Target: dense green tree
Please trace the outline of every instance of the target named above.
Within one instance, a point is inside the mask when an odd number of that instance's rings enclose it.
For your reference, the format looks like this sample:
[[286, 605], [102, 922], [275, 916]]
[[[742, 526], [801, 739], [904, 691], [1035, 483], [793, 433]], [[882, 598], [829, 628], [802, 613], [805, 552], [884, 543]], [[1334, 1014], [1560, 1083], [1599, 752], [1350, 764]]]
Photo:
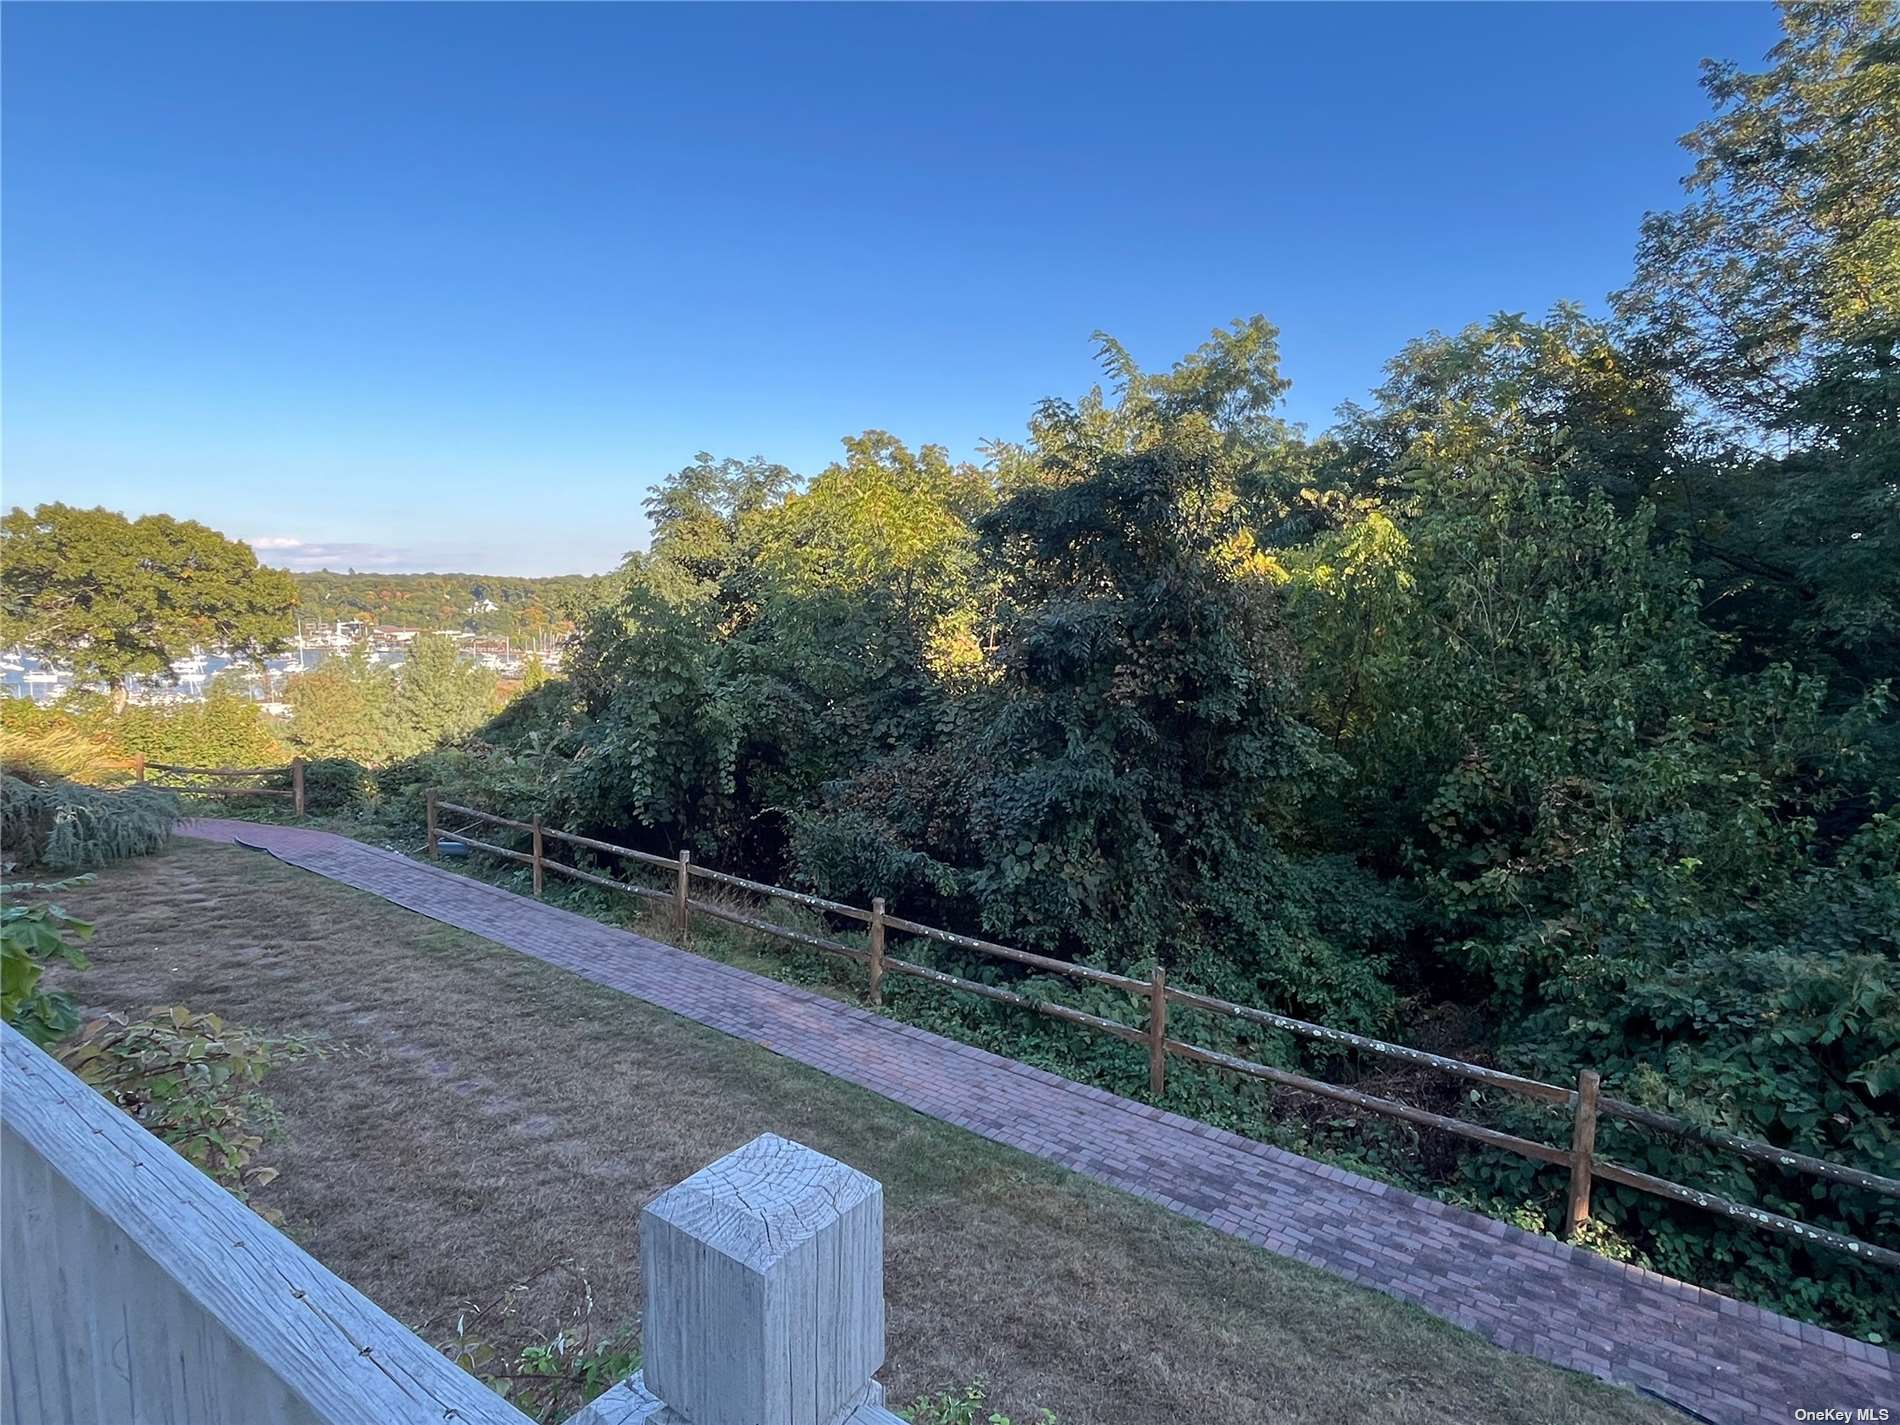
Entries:
[[729, 458], [717, 460], [702, 451], [691, 466], [684, 467], [661, 484], [646, 501], [652, 561], [662, 562], [715, 595], [736, 596], [751, 558], [748, 539], [762, 513], [779, 502], [797, 486], [796, 477], [786, 468], [756, 456], [744, 461]]
[[800, 491], [783, 468], [761, 461], [699, 461], [670, 478], [648, 503], [654, 531], [650, 549], [627, 560], [622, 597], [593, 617], [568, 666], [583, 718], [573, 735], [586, 747], [562, 785], [577, 813], [593, 824], [678, 845], [689, 835], [698, 853], [748, 856], [755, 866], [772, 868], [783, 851], [785, 814], [813, 801], [821, 785], [897, 748], [914, 748], [934, 731], [943, 696], [939, 678], [954, 680], [980, 661], [981, 592], [974, 583], [972, 516], [990, 502], [989, 486], [978, 471], [952, 465], [937, 448], [913, 452], [886, 434], [873, 432], [846, 442], [846, 456]]
[[462, 657], [453, 641], [445, 636], [424, 634], [409, 643], [403, 662], [393, 669], [377, 664], [360, 643], [343, 656], [328, 658], [314, 670], [291, 677], [285, 696], [293, 711], [288, 740], [304, 756], [348, 759], [371, 767], [416, 755], [439, 743], [468, 735], [496, 710], [497, 674]]
[[259, 659], [279, 649], [290, 631], [295, 592], [286, 574], [259, 567], [253, 550], [198, 523], [152, 514], [132, 521], [115, 512], [47, 503], [30, 512], [16, 508], [0, 520], [0, 642], [70, 664], [79, 679], [104, 684], [116, 713], [125, 707], [128, 679], [136, 674], [173, 678], [171, 664], [197, 648], [222, 650], [235, 657]]
[[993, 502], [992, 486], [977, 468], [952, 463], [942, 447], [926, 446], [914, 453], [886, 432], [872, 431], [844, 441], [848, 458], [827, 468], [803, 491], [790, 495], [762, 527], [760, 557], [772, 588], [794, 598], [822, 592], [889, 597], [901, 616], [920, 627], [963, 599], [975, 573], [973, 520]]
[[451, 638], [424, 633], [410, 642], [395, 675], [394, 695], [387, 703], [389, 756], [410, 756], [442, 741], [462, 736], [472, 731], [495, 711], [497, 677], [493, 670], [462, 657]]
[[[945, 748], [909, 777], [887, 764], [871, 768], [800, 825], [800, 869], [828, 890], [935, 898], [1010, 940], [1121, 964], [1158, 957], [1189, 966], [1200, 981], [1255, 992], [1269, 982], [1279, 1002], [1360, 1025], [1378, 1022], [1389, 1001], [1378, 980], [1378, 948], [1398, 923], [1391, 904], [1341, 860], [1305, 865], [1281, 849], [1287, 811], [1324, 760], [1312, 732], [1292, 715], [1297, 660], [1280, 618], [1275, 572], [1245, 528], [1236, 481], [1278, 431], [1233, 373], [1238, 366], [1266, 402], [1280, 389], [1271, 364], [1271, 327], [1237, 323], [1243, 362], [1212, 361], [1200, 352], [1160, 379], [1145, 376], [1112, 344], [1106, 347], [1122, 393], [1117, 407], [1044, 405], [1033, 437], [1045, 471], [977, 522], [984, 553], [1005, 579], [995, 682], [976, 691]], [[1345, 953], [1329, 932], [1348, 924], [1360, 939]]]
[[1619, 299], [1635, 330], [1699, 397], [1749, 434], [1789, 422], [1822, 357], [1857, 342], [1868, 323], [1890, 322], [1900, 310], [1900, 14], [1890, 0], [1785, 5], [1784, 35], [1763, 72], [1749, 72], [1732, 62], [1707, 61], [1703, 84], [1718, 112], [1683, 141], [1696, 160], [1682, 208], [1645, 218], [1634, 281]]
[[1718, 112], [1684, 141], [1696, 158], [1684, 207], [1645, 220], [1634, 280], [1618, 302], [1639, 349], [1680, 382], [1697, 409], [1739, 446], [1720, 482], [1708, 486], [1686, 520], [1715, 617], [1742, 636], [1743, 651], [1762, 663], [1799, 648], [1809, 666], [1840, 671], [1861, 685], [1892, 673], [1900, 651], [1900, 488], [1894, 479], [1900, 408], [1900, 11], [1889, 0], [1790, 5], [1784, 9], [1785, 36], [1761, 73], [1711, 62], [1703, 82]]
[[523, 695], [532, 693], [544, 686], [551, 680], [551, 675], [544, 659], [537, 653], [531, 653], [523, 660], [518, 692]]
[[374, 663], [360, 644], [344, 656], [328, 658], [313, 670], [291, 677], [284, 695], [293, 712], [287, 740], [297, 752], [308, 757], [345, 758], [367, 765], [379, 765], [391, 756], [395, 745], [390, 731], [396, 688], [391, 671]]

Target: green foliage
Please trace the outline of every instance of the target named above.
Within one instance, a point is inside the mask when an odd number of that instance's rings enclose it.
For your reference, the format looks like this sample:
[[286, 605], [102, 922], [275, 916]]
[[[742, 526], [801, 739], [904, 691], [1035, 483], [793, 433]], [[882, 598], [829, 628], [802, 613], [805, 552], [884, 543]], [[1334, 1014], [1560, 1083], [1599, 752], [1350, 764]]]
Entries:
[[99, 866], [162, 849], [182, 813], [177, 795], [157, 788], [137, 786], [108, 791], [55, 779], [31, 781], [9, 774], [0, 774], [0, 840], [8, 857], [23, 864], [61, 869]]
[[60, 959], [82, 970], [88, 963], [78, 946], [92, 936], [92, 924], [72, 916], [53, 901], [20, 899], [55, 894], [90, 881], [89, 875], [51, 883], [18, 882], [0, 886], [0, 1019], [45, 1048], [77, 1027], [80, 1015], [70, 994], [47, 989], [40, 983], [47, 963]]
[[132, 705], [114, 717], [109, 701], [95, 694], [74, 693], [55, 706], [43, 706], [21, 698], [0, 699], [0, 756], [14, 774], [35, 781], [58, 779], [88, 785], [121, 785], [133, 779], [139, 759], [193, 766], [234, 767], [282, 765], [291, 755], [276, 736], [274, 724], [258, 703], [217, 679], [198, 702]]
[[390, 671], [372, 662], [366, 648], [358, 643], [345, 656], [325, 659], [317, 668], [290, 678], [284, 695], [293, 712], [288, 740], [295, 750], [309, 757], [345, 758], [368, 765], [379, 765], [391, 755], [391, 707], [395, 698], [395, 680]]
[[523, 661], [518, 691], [522, 694], [533, 693], [550, 682], [551, 675], [545, 662], [538, 653], [531, 653]]
[[117, 747], [148, 760], [200, 767], [248, 767], [282, 765], [290, 755], [278, 737], [278, 728], [261, 705], [222, 678], [213, 680], [200, 701], [174, 704], [129, 706], [118, 718], [102, 722]]
[[1784, 36], [1765, 71], [1750, 74], [1731, 62], [1707, 61], [1703, 84], [1717, 113], [1683, 141], [1696, 160], [1683, 208], [1645, 219], [1634, 282], [1619, 300], [1636, 333], [1708, 401], [1744, 425], [1766, 429], [1787, 417], [1823, 353], [1852, 341], [1864, 321], [1892, 318], [1900, 308], [1900, 16], [1886, 0], [1852, 0], [1842, 4], [1796, 3], [1783, 8]]
[[[909, 1406], [896, 1411], [899, 1417], [916, 1425], [1011, 1425], [1011, 1417], [987, 1409], [988, 1392], [985, 1382], [977, 1380], [960, 1391], [947, 1391], [920, 1397]], [[1042, 1408], [1028, 1425], [1055, 1425], [1058, 1417], [1050, 1410]]]
[[293, 711], [288, 741], [308, 758], [344, 759], [372, 767], [418, 755], [442, 742], [469, 734], [496, 709], [497, 681], [494, 671], [461, 659], [452, 640], [436, 635], [422, 635], [411, 641], [402, 664], [393, 670], [373, 662], [364, 644], [290, 679], [285, 696]]
[[113, 512], [47, 504], [29, 513], [17, 507], [0, 520], [0, 644], [21, 646], [47, 658], [69, 663], [82, 680], [99, 680], [115, 691], [115, 711], [122, 706], [126, 679], [135, 673], [172, 677], [171, 663], [198, 647], [223, 649], [238, 657], [260, 658], [280, 648], [290, 629], [295, 590], [284, 573], [259, 567], [251, 548], [195, 523], [155, 514], [131, 521]]
[[[1361, 1027], [1377, 1026], [1390, 1004], [1376, 947], [1390, 941], [1401, 920], [1393, 901], [1339, 857], [1312, 861], [1286, 855], [1277, 813], [1330, 768], [1311, 730], [1294, 717], [1296, 657], [1281, 618], [1274, 566], [1255, 547], [1236, 487], [1253, 458], [1221, 419], [1237, 410], [1249, 431], [1260, 428], [1257, 401], [1235, 402], [1229, 364], [1195, 357], [1158, 382], [1118, 357], [1116, 369], [1130, 394], [1107, 422], [1053, 403], [1040, 412], [1034, 443], [1042, 473], [980, 520], [981, 550], [1005, 577], [992, 679], [976, 689], [929, 758], [869, 768], [796, 826], [799, 870], [827, 894], [903, 898], [1015, 942], [1121, 964], [1164, 956], [1213, 989], [1274, 1001]], [[1272, 392], [1270, 327], [1246, 325], [1248, 366], [1259, 388]], [[1214, 390], [1199, 394], [1194, 383], [1212, 370]]]
[[969, 519], [991, 499], [983, 476], [930, 448], [914, 453], [885, 434], [874, 432], [846, 443], [847, 457], [795, 495], [781, 466], [704, 458], [671, 478], [648, 503], [656, 532], [650, 552], [629, 558], [619, 601], [595, 615], [567, 663], [574, 706], [546, 743], [573, 749], [552, 800], [575, 820], [658, 846], [677, 846], [690, 829], [699, 853], [737, 856], [766, 869], [781, 863], [790, 813], [812, 803], [824, 781], [852, 773], [877, 756], [917, 747], [934, 735], [945, 708], [945, 683], [977, 661], [983, 591], [970, 589], [975, 538]]
[[395, 696], [391, 705], [390, 751], [394, 757], [406, 756], [472, 731], [494, 711], [497, 679], [492, 670], [460, 658], [453, 642], [438, 635], [423, 635], [412, 641], [396, 673]]
[[343, 811], [361, 803], [368, 796], [369, 784], [366, 771], [361, 764], [342, 758], [318, 758], [306, 762], [304, 768], [305, 803], [307, 811], [314, 813]]
[[[584, 1272], [566, 1258], [535, 1271], [487, 1300], [462, 1304], [441, 1350], [453, 1361], [542, 1425], [555, 1425], [638, 1369], [642, 1357], [632, 1328], [603, 1331], [594, 1319], [594, 1294]], [[512, 1332], [513, 1323], [532, 1305], [542, 1319], [559, 1323], [545, 1338], [510, 1353], [496, 1342]]]
[[1900, 500], [1893, 481], [1900, 400], [1900, 11], [1888, 0], [1852, 0], [1839, 4], [1801, 3], [1783, 9], [1784, 38], [1759, 74], [1712, 61], [1702, 81], [1717, 112], [1684, 140], [1696, 159], [1684, 207], [1645, 219], [1634, 280], [1618, 301], [1634, 341], [1741, 445], [1682, 523], [1696, 542], [1715, 615], [1769, 659], [1799, 651], [1816, 666], [1836, 666], [1854, 684], [1889, 675], [1900, 658]]
[[[120, 1012], [91, 1021], [57, 1056], [66, 1066], [140, 1124], [242, 1200], [277, 1177], [277, 1169], [254, 1165], [255, 1154], [275, 1122], [274, 1111], [257, 1089], [268, 1070], [320, 1052], [306, 1040], [261, 1035], [212, 1015], [173, 1005], [137, 1021]], [[265, 1212], [267, 1220], [280, 1221], [280, 1214]]]

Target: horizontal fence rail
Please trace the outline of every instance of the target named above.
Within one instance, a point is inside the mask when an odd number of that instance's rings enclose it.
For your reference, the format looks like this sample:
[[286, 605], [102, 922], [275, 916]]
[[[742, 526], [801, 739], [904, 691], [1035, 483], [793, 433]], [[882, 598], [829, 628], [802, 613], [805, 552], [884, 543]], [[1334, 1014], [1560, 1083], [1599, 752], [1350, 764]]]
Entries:
[[530, 1419], [331, 1272], [242, 1202], [9, 1025], [0, 1026], [0, 1294], [7, 1307], [0, 1319], [0, 1422], [11, 1425], [114, 1425], [164, 1421], [211, 1425], [530, 1425]]
[[[223, 799], [240, 796], [287, 799], [292, 802], [294, 814], [301, 818], [305, 812], [304, 759], [300, 757], [285, 765], [243, 768], [197, 767], [149, 761], [141, 756], [134, 763], [139, 783], [149, 783], [151, 772], [166, 777], [186, 776], [211, 780], [232, 785], [200, 786], [159, 783], [164, 789], [185, 795], [201, 795]], [[234, 784], [240, 781], [270, 776], [288, 776], [292, 782], [288, 789]]]
[[[1570, 1170], [1564, 1229], [1571, 1236], [1589, 1220], [1592, 1181], [1614, 1183], [1874, 1264], [1900, 1268], [1900, 1252], [1646, 1174], [1603, 1157], [1595, 1148], [1596, 1126], [1601, 1117], [1836, 1184], [1900, 1199], [1899, 1180], [1715, 1130], [1674, 1115], [1598, 1094], [1599, 1075], [1585, 1068], [1571, 1088], [1330, 1027], [1170, 985], [1161, 967], [1141, 979], [972, 937], [890, 915], [882, 899], [874, 899], [870, 910], [696, 865], [687, 851], [667, 857], [557, 830], [445, 801], [427, 792], [427, 851], [434, 858], [444, 839], [531, 867], [537, 897], [546, 871], [613, 891], [672, 903], [675, 932], [686, 944], [694, 914], [737, 925], [798, 945], [867, 965], [871, 1004], [882, 1005], [884, 975], [892, 973], [1022, 1009], [1148, 1047], [1151, 1093], [1163, 1093], [1169, 1055], [1450, 1135]], [[1167, 1028], [1170, 1006], [1273, 1029], [1304, 1039], [1440, 1072], [1569, 1111], [1572, 1129], [1569, 1148], [1559, 1147], [1171, 1037]], [[1147, 1002], [1147, 1027], [1141, 1028], [1018, 991], [983, 983], [886, 953], [889, 932], [897, 932], [1070, 979], [1115, 988]], [[691, 898], [695, 879], [861, 923], [868, 929], [868, 949]], [[642, 886], [552, 860], [544, 854], [549, 839], [665, 871], [674, 880], [671, 891]], [[532, 851], [527, 853], [440, 828], [443, 811], [531, 835]]]

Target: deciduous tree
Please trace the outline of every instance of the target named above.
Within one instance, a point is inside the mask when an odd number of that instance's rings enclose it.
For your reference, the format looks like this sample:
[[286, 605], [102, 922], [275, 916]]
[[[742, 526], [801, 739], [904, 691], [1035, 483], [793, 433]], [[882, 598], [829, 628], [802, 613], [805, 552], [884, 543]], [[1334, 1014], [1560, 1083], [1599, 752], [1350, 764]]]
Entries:
[[115, 713], [124, 709], [128, 679], [137, 674], [173, 678], [172, 663], [196, 649], [217, 649], [239, 658], [259, 659], [280, 649], [290, 631], [295, 592], [287, 574], [259, 566], [253, 550], [198, 523], [153, 514], [134, 520], [110, 511], [46, 503], [29, 512], [17, 507], [0, 520], [0, 641], [70, 664], [80, 680], [101, 682], [109, 691]]

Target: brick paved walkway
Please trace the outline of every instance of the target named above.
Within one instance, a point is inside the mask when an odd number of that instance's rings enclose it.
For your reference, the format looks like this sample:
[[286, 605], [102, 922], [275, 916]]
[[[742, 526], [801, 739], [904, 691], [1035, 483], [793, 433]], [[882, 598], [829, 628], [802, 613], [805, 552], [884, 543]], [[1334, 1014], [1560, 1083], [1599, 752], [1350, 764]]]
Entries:
[[1891, 1353], [1213, 1128], [594, 921], [328, 832], [207, 819], [186, 828], [194, 837], [244, 844], [792, 1058], [915, 1109], [1166, 1206], [1174, 1212], [1423, 1307], [1506, 1348], [1649, 1392], [1714, 1422], [1794, 1421], [1798, 1410], [1889, 1408], [1900, 1421], [1900, 1358]]

